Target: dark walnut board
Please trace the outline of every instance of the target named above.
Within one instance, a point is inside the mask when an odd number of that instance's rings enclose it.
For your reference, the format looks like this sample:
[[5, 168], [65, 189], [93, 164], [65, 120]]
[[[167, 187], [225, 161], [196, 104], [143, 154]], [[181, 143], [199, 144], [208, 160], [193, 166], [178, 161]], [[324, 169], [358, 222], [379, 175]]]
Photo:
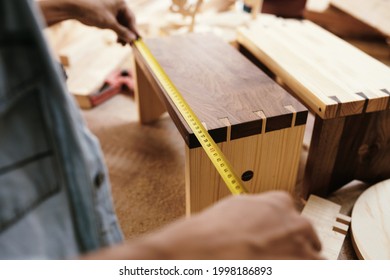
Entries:
[[[186, 34], [188, 35], [159, 38], [145, 39], [145, 42], [154, 56], [197, 116], [206, 126], [210, 134], [217, 143], [227, 141], [227, 132], [226, 117], [231, 125], [231, 140], [267, 132], [306, 124], [307, 114], [306, 108], [302, 105], [234, 48], [211, 34]], [[168, 111], [188, 146], [192, 148], [200, 146], [196, 138], [166, 93], [159, 84], [148, 66], [136, 48], [134, 52], [138, 66], [142, 69], [153, 89], [161, 97]], [[266, 123], [263, 129], [265, 115]], [[295, 117], [293, 111], [297, 112]]]

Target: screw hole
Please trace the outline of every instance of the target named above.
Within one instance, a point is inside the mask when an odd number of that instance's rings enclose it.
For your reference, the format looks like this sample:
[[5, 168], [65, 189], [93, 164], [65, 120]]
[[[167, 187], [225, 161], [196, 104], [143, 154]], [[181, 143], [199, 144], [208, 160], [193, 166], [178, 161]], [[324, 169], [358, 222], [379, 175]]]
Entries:
[[247, 181], [251, 180], [252, 179], [254, 175], [253, 171], [249, 170], [245, 172], [244, 172], [241, 177], [242, 180], [246, 182]]

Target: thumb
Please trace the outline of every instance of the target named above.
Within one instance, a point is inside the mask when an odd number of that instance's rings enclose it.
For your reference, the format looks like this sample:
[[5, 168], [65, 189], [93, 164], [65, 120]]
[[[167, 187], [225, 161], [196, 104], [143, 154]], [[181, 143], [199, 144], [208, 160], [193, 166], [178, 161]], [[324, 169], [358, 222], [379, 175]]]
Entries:
[[112, 26], [111, 29], [117, 33], [119, 39], [128, 42], [126, 43], [130, 43], [136, 40], [137, 36], [129, 29], [122, 25], [116, 21], [115, 21]]

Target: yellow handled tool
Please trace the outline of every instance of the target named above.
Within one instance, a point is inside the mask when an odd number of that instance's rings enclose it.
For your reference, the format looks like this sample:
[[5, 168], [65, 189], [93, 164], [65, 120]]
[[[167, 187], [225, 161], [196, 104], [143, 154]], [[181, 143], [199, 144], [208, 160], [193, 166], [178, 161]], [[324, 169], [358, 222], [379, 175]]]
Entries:
[[247, 191], [243, 185], [241, 179], [236, 175], [227, 159], [199, 120], [183, 97], [166, 74], [142, 39], [138, 39], [134, 44], [148, 64], [154, 74], [157, 78], [159, 82], [174, 103], [181, 114], [194, 133], [208, 156], [223, 179], [232, 194], [237, 195], [247, 193]]

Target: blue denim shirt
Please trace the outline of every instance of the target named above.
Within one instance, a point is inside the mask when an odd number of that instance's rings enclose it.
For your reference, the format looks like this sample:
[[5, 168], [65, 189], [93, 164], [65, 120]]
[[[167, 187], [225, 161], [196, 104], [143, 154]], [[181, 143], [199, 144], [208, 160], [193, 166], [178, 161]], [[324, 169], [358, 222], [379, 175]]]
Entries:
[[33, 0], [0, 0], [0, 259], [51, 259], [72, 258], [81, 253], [92, 251], [104, 246], [121, 241], [122, 237], [113, 208], [108, 177], [98, 142], [86, 127], [72, 96], [66, 91], [60, 67], [53, 60], [41, 32], [42, 26], [39, 12]]

